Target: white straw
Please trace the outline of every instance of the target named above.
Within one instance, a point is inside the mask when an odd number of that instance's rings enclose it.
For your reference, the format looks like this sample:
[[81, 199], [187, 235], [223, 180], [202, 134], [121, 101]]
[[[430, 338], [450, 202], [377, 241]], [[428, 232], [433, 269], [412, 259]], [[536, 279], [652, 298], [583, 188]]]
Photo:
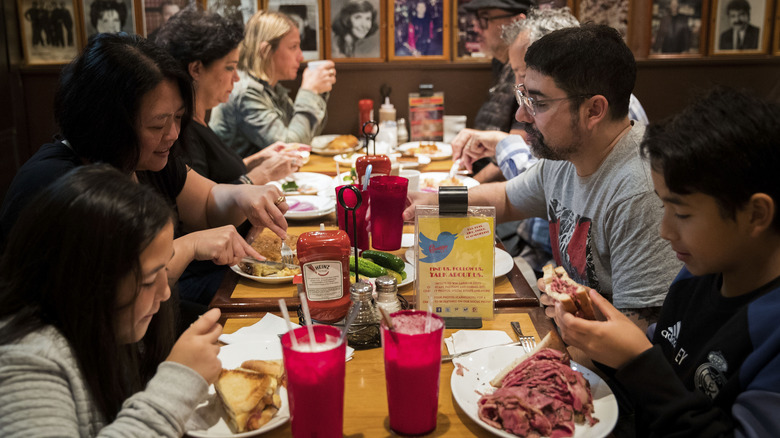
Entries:
[[316, 340], [314, 335], [313, 326], [309, 309], [307, 301], [304, 293], [302, 291], [299, 296], [306, 321], [307, 322], [306, 326], [308, 331], [311, 351], [315, 351]]
[[278, 300], [281, 312], [286, 322], [288, 330], [290, 334], [291, 342], [294, 350], [298, 350], [298, 346], [297, 339], [294, 332], [286, 306], [286, 301], [282, 298]]
[[336, 179], [338, 183], [337, 186], [340, 185], [342, 185], [344, 183], [344, 179], [340, 176], [340, 173], [339, 162], [334, 160], [336, 164]]
[[434, 298], [433, 293], [429, 291], [428, 298], [429, 296], [428, 307], [428, 313], [426, 316], [425, 328], [425, 332], [428, 333], [431, 331], [432, 327], [433, 302]]

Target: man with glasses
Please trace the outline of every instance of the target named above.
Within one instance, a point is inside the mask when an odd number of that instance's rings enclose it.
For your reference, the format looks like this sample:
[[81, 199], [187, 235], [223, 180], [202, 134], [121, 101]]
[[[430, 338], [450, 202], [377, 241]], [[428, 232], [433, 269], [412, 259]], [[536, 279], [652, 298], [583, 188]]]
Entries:
[[[649, 166], [640, 156], [639, 145], [645, 127], [628, 119], [629, 100], [636, 76], [636, 65], [632, 54], [616, 30], [606, 26], [586, 25], [558, 30], [543, 37], [529, 47], [525, 57], [527, 68], [524, 81], [514, 89], [520, 105], [516, 119], [526, 123], [527, 141], [539, 162], [508, 182], [484, 184], [469, 190], [469, 205], [495, 205], [499, 221], [540, 217], [548, 220], [554, 260], [576, 281], [596, 289], [639, 326], [644, 327], [656, 320], [668, 286], [681, 267], [668, 244], [658, 235], [662, 211], [653, 190]], [[405, 212], [405, 220], [413, 218], [415, 205], [436, 204], [436, 194], [413, 193], [409, 195], [412, 204]], [[549, 297], [542, 295], [542, 304], [553, 305]], [[549, 317], [555, 312], [548, 308]]]

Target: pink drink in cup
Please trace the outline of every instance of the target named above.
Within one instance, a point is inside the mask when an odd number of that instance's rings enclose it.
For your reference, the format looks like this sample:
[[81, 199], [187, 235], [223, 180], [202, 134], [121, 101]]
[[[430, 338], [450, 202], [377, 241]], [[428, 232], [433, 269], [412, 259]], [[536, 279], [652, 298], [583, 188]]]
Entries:
[[386, 251], [400, 250], [403, 231], [403, 214], [406, 204], [408, 179], [397, 176], [377, 176], [370, 179], [369, 192], [372, 200], [371, 217], [371, 236], [373, 248]]
[[[315, 325], [313, 329], [317, 343], [313, 352], [310, 347], [309, 337], [306, 327], [301, 327], [283, 335], [281, 340], [284, 364], [287, 375], [287, 390], [291, 416], [291, 428], [293, 437], [343, 437], [343, 412], [346, 346], [344, 342], [340, 342], [341, 330], [333, 326]], [[296, 336], [299, 349], [293, 349], [290, 335]]]
[[[406, 435], [420, 435], [430, 433], [436, 428], [437, 418], [440, 370], [444, 323], [439, 316], [422, 311], [406, 310], [391, 314], [395, 331], [388, 330], [384, 322], [380, 323], [384, 354], [390, 428], [397, 434]], [[431, 319], [430, 331], [425, 333], [425, 325], [429, 314]]]
[[[361, 190], [359, 185], [352, 185], [360, 191], [362, 199], [362, 203], [355, 212], [357, 225], [358, 247], [361, 251], [370, 249], [368, 226], [366, 219], [366, 214], [369, 203], [369, 190]], [[340, 230], [344, 230], [349, 237], [351, 247], [355, 246], [354, 237], [354, 224], [352, 211], [347, 211], [347, 221], [345, 222], [344, 214], [345, 210], [339, 202], [338, 193], [342, 187], [348, 187], [346, 185], [336, 187], [336, 194], [337, 198], [336, 209], [338, 225]], [[354, 207], [356, 204], [356, 195], [351, 189], [345, 189], [343, 193], [343, 197], [345, 204], [349, 207]]]

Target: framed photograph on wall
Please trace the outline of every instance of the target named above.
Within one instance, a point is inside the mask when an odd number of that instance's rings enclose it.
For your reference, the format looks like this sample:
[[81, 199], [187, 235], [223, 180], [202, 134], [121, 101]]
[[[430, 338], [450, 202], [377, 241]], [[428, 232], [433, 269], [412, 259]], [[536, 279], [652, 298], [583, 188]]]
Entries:
[[480, 40], [480, 32], [478, 20], [475, 13], [464, 9], [464, 6], [474, 0], [454, 0], [452, 13], [454, 26], [453, 29], [453, 61], [476, 62], [489, 62], [492, 58], [482, 51]]
[[296, 22], [300, 32], [301, 44], [304, 60], [308, 61], [321, 59], [322, 55], [321, 18], [322, 17], [318, 0], [269, 0], [266, 6], [267, 10], [283, 12]]
[[603, 24], [617, 29], [625, 41], [627, 39], [629, 28], [628, 18], [631, 12], [631, 2], [628, 0], [578, 0], [575, 14], [581, 23], [586, 23], [591, 22], [595, 24]]
[[714, 55], [757, 54], [766, 53], [769, 47], [771, 28], [771, 21], [775, 18], [771, 16], [772, 6], [771, 0], [713, 0], [711, 14], [710, 53]]
[[241, 21], [245, 24], [258, 10], [258, 0], [206, 0], [205, 8], [209, 11], [215, 12], [224, 17]]
[[388, 35], [389, 46], [388, 55], [389, 60], [448, 60], [450, 41], [449, 25], [450, 13], [449, 9], [451, 2], [444, 0], [388, 0], [388, 20], [389, 24]]
[[197, 3], [197, 0], [140, 0], [143, 14], [143, 35], [149, 38], [154, 38], [158, 29], [170, 19], [173, 15], [191, 4]]
[[60, 64], [70, 62], [80, 51], [79, 25], [78, 14], [74, 0], [62, 0], [54, 2], [35, 0], [17, 0], [22, 44], [26, 62], [31, 65]]
[[85, 41], [89, 39], [92, 35], [99, 33], [109, 33], [124, 32], [130, 34], [134, 34], [138, 33], [136, 20], [136, 10], [133, 0], [80, 0], [84, 26]]
[[337, 62], [382, 62], [386, 56], [386, 5], [385, 0], [331, 0], [325, 2], [325, 35], [326, 57]]
[[657, 58], [672, 57], [699, 57], [706, 53], [706, 29], [708, 5], [707, 0], [652, 0], [651, 5], [650, 51], [649, 57]]
[[773, 47], [773, 55], [780, 55], [780, 3], [776, 8], [775, 14], [774, 35], [773, 42], [774, 40]]

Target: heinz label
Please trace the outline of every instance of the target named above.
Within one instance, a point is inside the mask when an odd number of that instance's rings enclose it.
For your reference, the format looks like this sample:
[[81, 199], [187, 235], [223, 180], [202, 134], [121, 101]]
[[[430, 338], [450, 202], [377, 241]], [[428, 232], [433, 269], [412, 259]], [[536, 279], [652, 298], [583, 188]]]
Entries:
[[319, 260], [319, 261], [303, 264], [302, 269], [302, 274], [307, 296], [310, 301], [324, 301], [338, 299], [343, 297], [343, 285], [342, 262], [334, 260]]

